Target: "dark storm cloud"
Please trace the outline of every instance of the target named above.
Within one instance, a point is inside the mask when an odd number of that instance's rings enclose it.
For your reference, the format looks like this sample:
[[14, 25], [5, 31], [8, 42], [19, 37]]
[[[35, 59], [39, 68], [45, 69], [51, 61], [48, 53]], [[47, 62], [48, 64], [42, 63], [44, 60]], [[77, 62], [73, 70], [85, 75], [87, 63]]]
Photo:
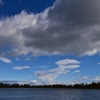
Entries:
[[[33, 27], [25, 29], [22, 32], [25, 37], [26, 41], [25, 42], [25, 46], [29, 47], [38, 48], [36, 49], [47, 51], [52, 53], [52, 52], [56, 51], [60, 53], [72, 53], [79, 54], [84, 53], [89, 51], [90, 52], [94, 51], [94, 49], [97, 49], [97, 52], [99, 49], [93, 45], [97, 43], [96, 42], [100, 40], [100, 30], [98, 30], [100, 22], [100, 10], [99, 12], [100, 6], [100, 1], [98, 0], [61, 0], [57, 0], [52, 8], [49, 8], [47, 16], [47, 17], [44, 19], [48, 21], [47, 27], [45, 30], [44, 27], [42, 27], [46, 24], [41, 22], [42, 19], [40, 17], [39, 23], [37, 19], [37, 21], [40, 26], [35, 31]], [[42, 23], [42, 25], [39, 24]]]
[[83, 26], [82, 25], [84, 26], [98, 24], [100, 23], [100, 0], [66, 0], [60, 1], [62, 0], [57, 0], [57, 3], [55, 3], [55, 7], [49, 11], [48, 18], [49, 19], [55, 22], [55, 21], [57, 22], [59, 21], [66, 24], [67, 25]]
[[[40, 13], [36, 15], [32, 13], [30, 14], [23, 12], [22, 13], [17, 15], [12, 18], [9, 18], [4, 21], [1, 21], [0, 26], [1, 24], [0, 29], [2, 29], [1, 33], [5, 38], [5, 35], [3, 34], [9, 33], [9, 39], [14, 38], [12, 39], [17, 41], [13, 41], [15, 47], [14, 50], [17, 53], [22, 54], [27, 54], [30, 52], [31, 52], [36, 56], [41, 55], [60, 54], [66, 54], [71, 53], [80, 55], [81, 54], [85, 54], [92, 55], [98, 52], [100, 52], [100, 7], [100, 1], [98, 0], [56, 0], [56, 1], [53, 6], [46, 9], [45, 11]], [[8, 24], [9, 26], [5, 28], [4, 26], [7, 26]], [[1, 41], [1, 46], [3, 43], [1, 39]], [[13, 34], [13, 38], [12, 36]]]

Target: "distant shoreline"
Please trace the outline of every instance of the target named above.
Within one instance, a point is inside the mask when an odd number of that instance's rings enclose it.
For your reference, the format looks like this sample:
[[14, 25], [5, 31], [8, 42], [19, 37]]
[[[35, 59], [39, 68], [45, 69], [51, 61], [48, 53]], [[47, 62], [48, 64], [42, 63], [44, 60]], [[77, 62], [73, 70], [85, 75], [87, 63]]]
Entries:
[[49, 85], [33, 85], [31, 86], [28, 84], [21, 85], [17, 84], [10, 84], [0, 83], [0, 88], [58, 88], [71, 89], [100, 89], [100, 84], [98, 81], [98, 83], [84, 84], [85, 83], [80, 84], [68, 85], [59, 84]]

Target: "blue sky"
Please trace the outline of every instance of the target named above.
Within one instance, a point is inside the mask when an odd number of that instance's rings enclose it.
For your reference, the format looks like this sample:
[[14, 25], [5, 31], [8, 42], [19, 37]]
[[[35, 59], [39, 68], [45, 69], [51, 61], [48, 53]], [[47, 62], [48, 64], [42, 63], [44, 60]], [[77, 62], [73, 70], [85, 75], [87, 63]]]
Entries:
[[100, 24], [100, 11], [99, 13], [100, 6], [100, 2], [97, 0], [75, 0], [77, 1], [71, 0], [34, 0], [0, 0], [0, 81], [31, 81], [37, 84], [48, 83], [64, 83], [69, 84], [85, 82], [89, 83], [93, 81], [100, 81]]

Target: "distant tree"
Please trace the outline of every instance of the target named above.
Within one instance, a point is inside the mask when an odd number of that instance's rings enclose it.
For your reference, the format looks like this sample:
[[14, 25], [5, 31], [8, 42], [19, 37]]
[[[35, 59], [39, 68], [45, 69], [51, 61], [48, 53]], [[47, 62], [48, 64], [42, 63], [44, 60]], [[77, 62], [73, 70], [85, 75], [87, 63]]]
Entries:
[[21, 85], [17, 84], [8, 84], [0, 83], [0, 88], [69, 88], [82, 89], [100, 89], [100, 82], [96, 83], [92, 82], [94, 83], [89, 84], [85, 83], [84, 85], [84, 83], [80, 84], [70, 85], [56, 84], [52, 85], [41, 85], [35, 86], [31, 86], [28, 84]]

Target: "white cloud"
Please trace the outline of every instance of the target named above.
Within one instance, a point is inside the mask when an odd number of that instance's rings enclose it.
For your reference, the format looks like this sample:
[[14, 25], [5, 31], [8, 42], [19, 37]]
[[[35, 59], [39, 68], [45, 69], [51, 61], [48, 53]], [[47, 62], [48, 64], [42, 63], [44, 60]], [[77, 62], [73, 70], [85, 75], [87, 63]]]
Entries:
[[55, 63], [60, 66], [64, 65], [73, 64], [80, 64], [80, 62], [76, 60], [70, 59], [66, 59], [58, 61]]
[[75, 64], [71, 65], [61, 66], [58, 67], [70, 69], [75, 69], [80, 67], [80, 65], [73, 65]]
[[[59, 66], [57, 68], [54, 68], [46, 71], [36, 71], [35, 75], [39, 78], [43, 80], [52, 81], [55, 80], [56, 78], [59, 77], [59, 75], [62, 75], [67, 73], [70, 72], [72, 69], [75, 69], [80, 67], [80, 65], [77, 65], [80, 64], [79, 61], [76, 61], [76, 60], [71, 60], [71, 59], [70, 60], [67, 60], [67, 61], [66, 60], [61, 60], [62, 62], [59, 63], [59, 64], [56, 62], [57, 65]], [[69, 65], [69, 62], [70, 62], [70, 64], [72, 64], [72, 65]], [[62, 64], [62, 63], [64, 61], [64, 63]], [[63, 64], [65, 64], [64, 66]], [[66, 61], [66, 64], [65, 61]], [[73, 63], [73, 62], [75, 62]], [[59, 61], [58, 61], [59, 62]], [[77, 64], [76, 64], [77, 63]]]
[[88, 76], [83, 76], [83, 79], [88, 79]]
[[98, 64], [100, 65], [100, 61]]
[[17, 66], [12, 68], [15, 70], [19, 70], [28, 69], [31, 67], [27, 66]]
[[81, 71], [79, 70], [75, 70], [74, 73], [79, 73]]
[[13, 62], [9, 59], [4, 57], [0, 57], [0, 60], [5, 63], [10, 63]]
[[100, 82], [100, 76], [96, 76], [93, 80], [95, 82]]
[[49, 85], [58, 84], [62, 84], [66, 85], [75, 84], [72, 82], [67, 82], [55, 81], [51, 81], [47, 82], [47, 81], [42, 82], [44, 81], [41, 82], [36, 80], [33, 80], [29, 81], [0, 81], [1, 82], [7, 84], [17, 84], [21, 85], [28, 84], [32, 86], [37, 85]]
[[60, 75], [65, 74], [71, 71], [69, 70], [64, 69], [66, 68], [61, 69], [63, 68], [55, 68], [50, 70], [44, 71], [36, 71], [35, 75], [39, 78], [43, 80], [49, 81], [53, 81], [55, 79]]
[[84, 55], [89, 55], [90, 56], [95, 55], [98, 51], [95, 49], [87, 51], [86, 52], [82, 54]]
[[36, 80], [32, 80], [28, 83], [31, 85], [44, 85], [42, 83]]
[[17, 83], [20, 85], [28, 84], [32, 86], [33, 85], [42, 85], [42, 83], [36, 80], [33, 80], [29, 81], [18, 81]]

